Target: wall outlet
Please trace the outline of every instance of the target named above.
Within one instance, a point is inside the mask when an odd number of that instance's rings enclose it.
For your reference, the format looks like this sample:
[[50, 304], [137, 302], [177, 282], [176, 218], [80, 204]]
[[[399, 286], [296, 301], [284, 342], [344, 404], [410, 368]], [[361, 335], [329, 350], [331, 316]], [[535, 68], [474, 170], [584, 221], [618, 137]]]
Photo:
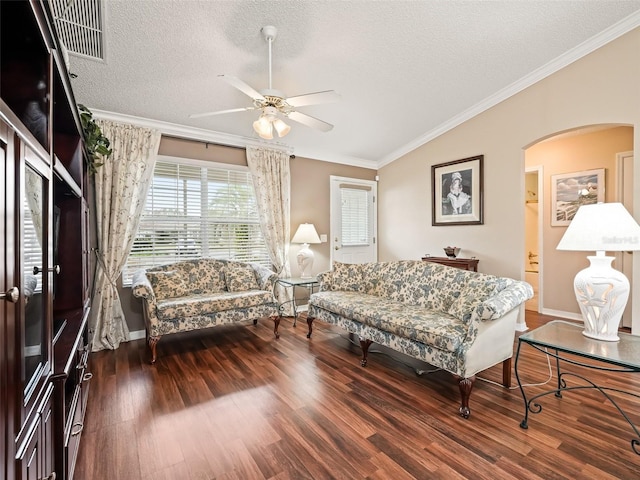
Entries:
[[327, 235], [325, 234], [321, 234], [320, 237], [320, 239], [322, 243], [326, 243], [327, 241]]

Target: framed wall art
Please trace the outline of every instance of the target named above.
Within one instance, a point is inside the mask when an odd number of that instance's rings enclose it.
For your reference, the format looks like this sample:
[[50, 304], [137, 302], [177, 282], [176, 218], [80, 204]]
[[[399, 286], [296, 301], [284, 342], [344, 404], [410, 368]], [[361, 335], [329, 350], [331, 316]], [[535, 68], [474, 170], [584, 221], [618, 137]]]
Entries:
[[483, 224], [483, 155], [476, 156], [432, 166], [432, 225], [436, 226], [453, 225], [472, 225]]
[[551, 175], [551, 226], [568, 226], [581, 205], [592, 204], [605, 201], [605, 168], [563, 174]]

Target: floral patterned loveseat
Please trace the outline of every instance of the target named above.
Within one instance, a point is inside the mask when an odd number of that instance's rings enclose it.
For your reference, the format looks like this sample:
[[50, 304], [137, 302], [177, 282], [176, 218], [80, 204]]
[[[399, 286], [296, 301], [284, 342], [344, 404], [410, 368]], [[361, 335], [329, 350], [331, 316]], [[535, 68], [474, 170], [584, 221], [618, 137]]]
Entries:
[[249, 320], [255, 324], [260, 317], [271, 317], [274, 321], [274, 335], [279, 338], [278, 328], [280, 319], [277, 303], [273, 293], [277, 274], [267, 268], [257, 264], [208, 258], [189, 260], [138, 271], [134, 275], [132, 281], [132, 294], [142, 300], [147, 340], [151, 353], [151, 364], [156, 362], [156, 346], [161, 336], [171, 334]]
[[461, 395], [460, 414], [467, 419], [470, 415], [469, 400], [476, 373], [503, 362], [503, 385], [510, 386], [515, 327], [520, 310], [519, 306], [534, 295], [530, 284], [521, 281], [464, 270], [424, 261], [395, 261], [383, 263], [353, 264], [334, 263], [333, 270], [319, 275], [320, 290], [311, 296], [309, 304], [308, 321], [310, 339], [314, 319], [340, 326], [350, 333], [358, 335], [363, 354], [361, 365], [366, 366], [368, 347], [374, 342], [423, 361], [452, 373], [458, 382]]

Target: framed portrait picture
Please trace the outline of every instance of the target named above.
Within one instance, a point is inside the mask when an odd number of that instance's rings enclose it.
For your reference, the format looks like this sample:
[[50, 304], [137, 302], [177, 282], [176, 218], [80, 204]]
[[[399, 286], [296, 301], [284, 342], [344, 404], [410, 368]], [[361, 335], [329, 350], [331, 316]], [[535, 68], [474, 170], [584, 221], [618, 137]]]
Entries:
[[551, 226], [568, 226], [581, 205], [592, 204], [605, 201], [605, 168], [563, 174], [551, 175]]
[[447, 225], [466, 225], [483, 224], [483, 155], [476, 156], [432, 166], [432, 225], [436, 226]]

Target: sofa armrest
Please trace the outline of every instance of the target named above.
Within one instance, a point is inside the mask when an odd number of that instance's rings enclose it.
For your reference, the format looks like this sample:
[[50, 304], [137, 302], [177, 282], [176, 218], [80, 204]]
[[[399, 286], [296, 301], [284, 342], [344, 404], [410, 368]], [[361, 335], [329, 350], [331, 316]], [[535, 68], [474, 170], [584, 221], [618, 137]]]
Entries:
[[157, 308], [156, 298], [151, 284], [144, 269], [135, 271], [132, 278], [132, 292], [133, 296], [141, 299], [143, 304], [143, 315], [147, 330], [150, 331], [150, 326], [158, 321], [156, 312]]
[[329, 271], [322, 272], [317, 275], [317, 279], [319, 283], [319, 291], [327, 291], [331, 290], [331, 286], [333, 277], [333, 271], [329, 270]]
[[472, 313], [471, 321], [478, 321], [494, 320], [500, 318], [529, 299], [533, 297], [533, 289], [528, 283], [521, 281], [514, 281], [514, 283], [483, 302], [476, 306]]
[[274, 286], [278, 276], [275, 272], [268, 268], [256, 263], [251, 263], [256, 275], [257, 282], [261, 290], [269, 291], [273, 292]]
[[149, 280], [146, 275], [146, 271], [143, 269], [135, 271], [132, 277], [132, 293], [135, 297], [139, 298], [150, 299], [155, 302], [155, 297], [152, 286]]

